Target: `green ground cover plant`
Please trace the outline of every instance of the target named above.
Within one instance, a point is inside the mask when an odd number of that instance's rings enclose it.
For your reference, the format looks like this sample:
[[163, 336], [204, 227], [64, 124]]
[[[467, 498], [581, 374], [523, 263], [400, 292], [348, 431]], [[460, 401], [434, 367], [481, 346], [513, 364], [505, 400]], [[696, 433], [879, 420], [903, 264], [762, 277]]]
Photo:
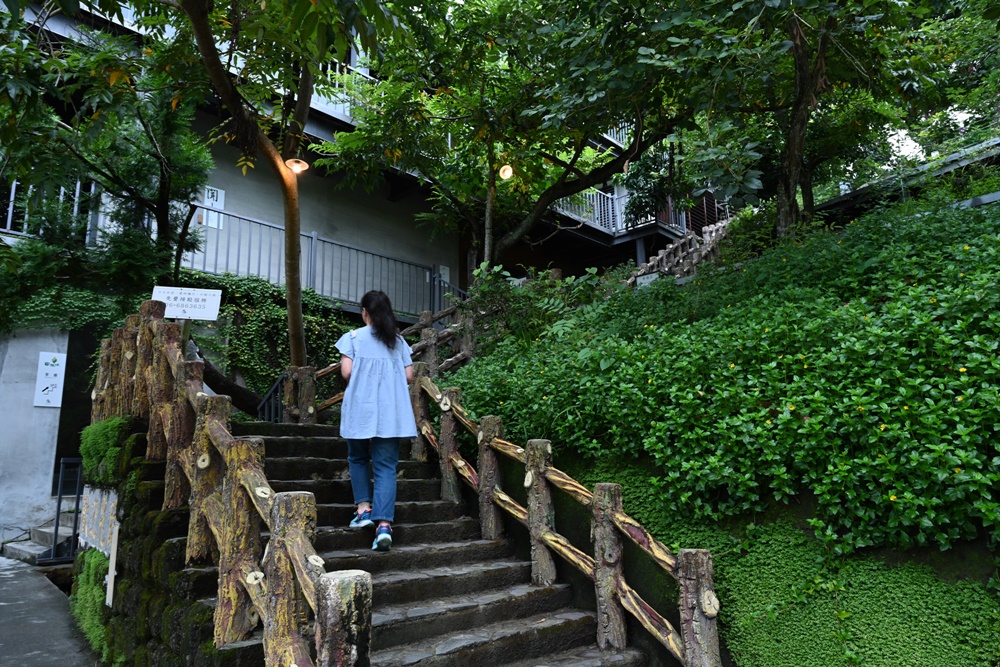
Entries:
[[113, 417], [92, 424], [84, 428], [80, 435], [80, 449], [86, 481], [93, 485], [115, 487], [120, 481], [121, 458], [126, 439], [132, 432], [134, 424], [130, 418]]
[[78, 573], [74, 579], [73, 592], [69, 599], [70, 609], [80, 628], [94, 652], [101, 656], [102, 662], [108, 659], [108, 646], [106, 632], [106, 623], [109, 609], [105, 604], [105, 581], [109, 568], [109, 558], [96, 549], [88, 549], [78, 553], [75, 566]]
[[558, 465], [590, 489], [598, 482], [613, 481], [622, 485], [624, 509], [670, 548], [709, 548], [713, 553], [716, 589], [721, 601], [722, 638], [739, 667], [830, 667], [844, 665], [935, 667], [987, 667], [1000, 661], [1000, 635], [996, 598], [983, 583], [971, 581], [945, 582], [926, 566], [909, 563], [893, 568], [869, 553], [830, 558], [823, 545], [788, 516], [749, 524], [696, 521], [661, 511], [656, 490], [646, 483], [649, 472], [645, 461], [610, 459], [583, 461], [565, 449], [556, 451]]
[[479, 415], [495, 413], [505, 418], [514, 437], [544, 437], [590, 458], [648, 455], [656, 466], [649, 478], [662, 511], [696, 519], [717, 520], [762, 511], [772, 503], [807, 496], [816, 501], [811, 523], [826, 549], [834, 554], [874, 545], [905, 547], [934, 542], [942, 548], [983, 533], [998, 537], [1000, 506], [994, 490], [1000, 479], [996, 429], [1000, 421], [1000, 359], [996, 355], [1000, 325], [1000, 210], [957, 210], [933, 200], [877, 211], [839, 233], [819, 232], [763, 254], [758, 261], [703, 270], [692, 284], [679, 288], [664, 280], [636, 292], [606, 286], [603, 297], [544, 326], [534, 339], [508, 337], [497, 343], [494, 351], [455, 373], [447, 382], [464, 387], [468, 409]]

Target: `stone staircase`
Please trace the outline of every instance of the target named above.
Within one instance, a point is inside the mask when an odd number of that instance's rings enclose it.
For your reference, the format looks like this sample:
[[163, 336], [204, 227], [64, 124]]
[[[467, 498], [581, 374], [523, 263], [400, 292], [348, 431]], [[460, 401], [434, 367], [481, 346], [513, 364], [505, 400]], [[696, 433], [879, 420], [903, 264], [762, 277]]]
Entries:
[[371, 552], [372, 530], [352, 531], [345, 528], [354, 510], [346, 460], [346, 447], [335, 427], [234, 423], [233, 435], [265, 438], [266, 474], [275, 491], [310, 491], [316, 495], [318, 517], [315, 546], [329, 570], [356, 569], [370, 571], [373, 581], [372, 667], [415, 665], [466, 667], [508, 665], [514, 667], [644, 665], [647, 657], [633, 649], [618, 653], [603, 653], [596, 647], [596, 617], [593, 611], [573, 608], [570, 585], [535, 586], [530, 583], [531, 563], [516, 558], [514, 546], [509, 540], [482, 541], [477, 520], [465, 514], [462, 505], [440, 500], [438, 465], [410, 460], [408, 444], [401, 452], [393, 548], [389, 553]]
[[[3, 545], [2, 556], [34, 565], [38, 564], [39, 560], [50, 558], [52, 554], [52, 545], [56, 535], [54, 528], [54, 520], [50, 520], [29, 530], [29, 539], [7, 543]], [[54, 556], [61, 557], [70, 552], [70, 542], [73, 534], [74, 524], [74, 513], [63, 511], [60, 516], [60, 527], [58, 533], [58, 545]]]

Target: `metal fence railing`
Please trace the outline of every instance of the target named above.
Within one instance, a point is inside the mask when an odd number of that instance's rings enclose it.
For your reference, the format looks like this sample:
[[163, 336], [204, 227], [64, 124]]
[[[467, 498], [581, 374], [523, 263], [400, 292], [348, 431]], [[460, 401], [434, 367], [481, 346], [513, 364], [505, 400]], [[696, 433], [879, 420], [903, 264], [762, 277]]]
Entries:
[[[358, 304], [364, 293], [371, 289], [380, 289], [389, 295], [397, 313], [415, 315], [426, 310], [439, 310], [450, 305], [449, 294], [464, 299], [464, 292], [441, 278], [434, 266], [396, 258], [328, 239], [313, 232], [301, 234], [301, 267], [303, 287], [313, 289], [320, 295], [349, 304]], [[276, 284], [284, 283], [284, 228], [279, 225], [199, 205], [194, 217], [202, 240], [200, 250], [184, 255], [183, 266], [208, 273], [258, 276]]]
[[596, 190], [590, 190], [558, 201], [554, 206], [556, 211], [615, 237], [649, 226], [656, 225], [681, 237], [687, 232], [687, 213], [670, 205], [663, 211], [632, 224], [627, 223], [625, 211], [629, 197], [628, 193], [614, 195]]

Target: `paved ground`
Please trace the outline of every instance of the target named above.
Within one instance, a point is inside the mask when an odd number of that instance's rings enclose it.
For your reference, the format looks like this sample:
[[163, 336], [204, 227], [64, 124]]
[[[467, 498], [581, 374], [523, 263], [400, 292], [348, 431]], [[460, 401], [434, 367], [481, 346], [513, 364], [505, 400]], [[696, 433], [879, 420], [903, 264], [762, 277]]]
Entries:
[[0, 667], [93, 667], [99, 664], [89, 651], [85, 641], [76, 629], [69, 609], [68, 598], [42, 574], [34, 568], [18, 561], [0, 557]]

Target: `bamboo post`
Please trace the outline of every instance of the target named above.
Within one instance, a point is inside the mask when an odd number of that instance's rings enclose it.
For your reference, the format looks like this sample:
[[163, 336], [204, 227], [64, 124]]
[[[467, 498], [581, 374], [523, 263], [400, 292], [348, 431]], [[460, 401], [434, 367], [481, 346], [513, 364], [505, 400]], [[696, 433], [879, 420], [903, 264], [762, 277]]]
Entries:
[[556, 575], [555, 564], [553, 556], [544, 543], [543, 536], [545, 532], [555, 532], [554, 510], [550, 490], [545, 479], [544, 470], [551, 462], [552, 453], [550, 440], [533, 439], [528, 441], [526, 452], [526, 473], [524, 484], [528, 492], [527, 502], [528, 522], [531, 545], [531, 556], [532, 584], [537, 585], [550, 585], [555, 582]]
[[678, 554], [678, 581], [680, 589], [680, 633], [682, 637], [686, 667], [722, 667], [719, 648], [717, 623], [716, 619], [719, 609], [719, 602], [714, 591], [714, 570], [711, 553], [707, 550], [681, 549]]
[[308, 645], [303, 639], [303, 634], [308, 618], [309, 609], [295, 574], [294, 564], [288, 549], [293, 545], [295, 536], [302, 535], [311, 540], [315, 530], [316, 520], [316, 503], [312, 492], [283, 492], [275, 494], [269, 524], [271, 537], [264, 558], [263, 564], [267, 585], [266, 597], [267, 609], [264, 615], [264, 648], [266, 665], [310, 665], [311, 661]]
[[459, 401], [461, 394], [461, 389], [452, 387], [443, 390], [443, 398], [441, 402], [441, 430], [439, 442], [439, 462], [441, 474], [441, 496], [442, 500], [456, 503], [460, 501], [460, 492], [458, 476], [451, 462], [451, 457], [458, 452], [457, 434], [459, 425], [457, 419], [450, 407]]
[[425, 362], [415, 362], [413, 366], [413, 381], [409, 387], [410, 397], [418, 432], [411, 445], [411, 458], [417, 461], [424, 462], [428, 461], [428, 444], [426, 438], [420, 431], [421, 425], [430, 420], [428, 397], [421, 387], [421, 378], [429, 376], [429, 368]]
[[597, 642], [601, 650], [623, 650], [627, 642], [624, 609], [618, 599], [616, 582], [622, 578], [622, 540], [611, 517], [622, 510], [622, 497], [621, 486], [617, 484], [600, 483], [595, 486], [593, 501], [592, 539], [594, 543], [595, 563], [595, 583], [598, 625]]
[[[256, 439], [231, 441], [227, 454], [228, 463], [222, 486], [222, 503], [226, 513], [222, 523], [222, 539], [219, 545], [219, 575], [217, 599], [214, 615], [214, 627], [216, 646], [242, 640], [253, 631], [258, 622], [259, 616], [252, 603], [249, 587], [261, 584], [262, 572], [247, 578], [245, 571], [257, 572], [261, 558], [260, 517], [241, 480], [243, 471], [247, 469], [260, 469], [263, 465], [263, 443]], [[189, 533], [189, 551], [192, 537]]]
[[345, 570], [322, 574], [317, 583], [317, 605], [315, 631], [317, 667], [367, 667], [370, 663], [370, 653], [372, 622], [372, 578], [368, 572], [360, 570]]
[[504, 533], [500, 508], [493, 501], [494, 491], [502, 484], [502, 475], [499, 465], [498, 455], [492, 446], [494, 440], [503, 437], [503, 429], [502, 420], [495, 416], [485, 416], [481, 422], [481, 428], [477, 435], [479, 447], [478, 466], [480, 476], [479, 495], [479, 509], [482, 538], [486, 540], [498, 540]]
[[316, 369], [312, 367], [288, 367], [286, 371], [283, 386], [284, 423], [315, 424], [317, 419], [316, 406]]

